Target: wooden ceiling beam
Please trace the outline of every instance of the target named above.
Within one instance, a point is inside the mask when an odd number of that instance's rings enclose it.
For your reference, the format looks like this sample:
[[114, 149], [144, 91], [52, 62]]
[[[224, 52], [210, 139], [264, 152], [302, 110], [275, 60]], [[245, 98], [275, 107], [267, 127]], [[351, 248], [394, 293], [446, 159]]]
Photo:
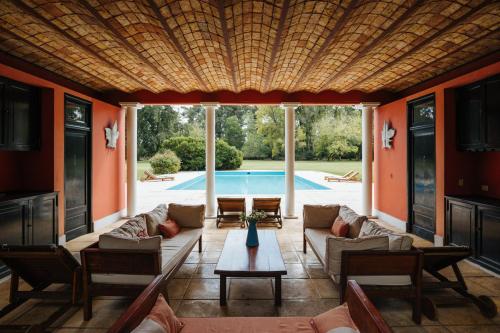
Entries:
[[348, 21], [348, 19], [353, 10], [356, 6], [359, 0], [352, 0], [347, 7], [344, 12], [342, 16], [336, 23], [332, 30], [329, 33], [324, 42], [308, 64], [307, 64], [305, 68], [301, 70], [301, 74], [298, 79], [296, 79], [294, 84], [291, 90], [295, 90], [299, 84], [305, 80], [311, 73], [311, 68], [316, 65], [323, 56], [325, 52], [328, 48], [339, 35], [339, 32], [344, 28]]
[[369, 52], [374, 49], [378, 47], [397, 29], [414, 14], [416, 10], [420, 8], [424, 2], [424, 0], [417, 0], [414, 4], [409, 7], [406, 11], [385, 30], [371, 43], [367, 44], [365, 48], [358, 52], [357, 56], [354, 57], [351, 61], [344, 63], [341, 69], [327, 81], [324, 87], [328, 87], [336, 80], [343, 75], [353, 66], [357, 63]]
[[226, 67], [229, 71], [228, 75], [232, 78], [233, 88], [236, 92], [238, 89], [236, 78], [236, 69], [234, 65], [231, 46], [230, 45], [229, 35], [227, 25], [224, 0], [217, 0], [216, 5], [218, 9], [220, 22], [221, 23], [221, 27], [223, 34], [224, 42], [226, 46], [226, 52], [227, 62]]
[[264, 92], [268, 91], [270, 83], [271, 76], [279, 46], [280, 46], [281, 42], [281, 38], [283, 31], [290, 4], [290, 0], [284, 0], [280, 16], [280, 20], [278, 26], [276, 34], [273, 44], [269, 64], [264, 77]]
[[161, 13], [159, 7], [156, 5], [154, 0], [147, 0], [149, 5], [155, 14], [157, 19], [162, 26], [168, 38], [174, 45], [177, 50], [186, 63], [188, 68], [191, 72], [197, 79], [199, 83], [201, 88], [205, 90], [209, 90], [207, 86], [191, 61], [182, 47], [179, 41], [175, 36], [172, 30], [168, 25], [165, 19]]
[[101, 14], [92, 6], [88, 2], [88, 0], [80, 0], [80, 2], [94, 17], [104, 28], [106, 28], [121, 45], [136, 57], [138, 58], [154, 72], [162, 78], [171, 88], [175, 88], [177, 86], [154, 65], [139, 52], [135, 48], [135, 47], [128, 42], [125, 37], [120, 34], [107, 20], [103, 18]]
[[[27, 5], [21, 0], [15, 0], [15, 2], [21, 10], [40, 21], [55, 32], [63, 36], [73, 44], [83, 51], [81, 53], [85, 53], [105, 64], [109, 67], [117, 71], [130, 80], [135, 82], [139, 85], [145, 89], [150, 89], [147, 83], [145, 83], [131, 75], [103, 57], [97, 53], [91, 50], [86, 46], [81, 44], [81, 42], [77, 39], [68, 34], [66, 31], [60, 29], [52, 22], [44, 17], [32, 8]], [[92, 76], [97, 76], [95, 75], [99, 73], [93, 73]]]
[[406, 52], [402, 53], [397, 57], [393, 60], [384, 66], [368, 76], [359, 81], [352, 83], [348, 86], [344, 88], [344, 91], [350, 91], [354, 86], [358, 86], [374, 77], [410, 55], [434, 42], [434, 40], [453, 29], [460, 25], [464, 23], [464, 21], [470, 17], [484, 7], [489, 2], [487, 1], [472, 9], [467, 13], [458, 19], [452, 21], [442, 29], [437, 31], [431, 36], [422, 40], [422, 41]]

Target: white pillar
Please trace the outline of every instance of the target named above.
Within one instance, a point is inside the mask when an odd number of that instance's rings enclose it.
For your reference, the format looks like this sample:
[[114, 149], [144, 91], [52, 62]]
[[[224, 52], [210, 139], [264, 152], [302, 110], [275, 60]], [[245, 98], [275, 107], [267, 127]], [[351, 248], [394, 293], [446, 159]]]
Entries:
[[285, 107], [285, 186], [286, 190], [285, 195], [285, 218], [298, 218], [295, 214], [295, 184], [294, 180], [295, 168], [295, 108], [299, 105], [296, 103], [287, 103], [282, 105]]
[[215, 109], [218, 104], [208, 103], [204, 103], [203, 105], [206, 111], [206, 154], [206, 217], [211, 218], [216, 217], [216, 202], [215, 179], [215, 140], [216, 142], [215, 133]]
[[362, 214], [368, 216], [372, 216], [372, 193], [373, 189], [372, 184], [372, 173], [373, 151], [373, 109], [379, 104], [375, 103], [362, 103]]
[[127, 217], [134, 217], [137, 213], [137, 110], [143, 106], [138, 103], [120, 103], [126, 112], [126, 133], [127, 179]]

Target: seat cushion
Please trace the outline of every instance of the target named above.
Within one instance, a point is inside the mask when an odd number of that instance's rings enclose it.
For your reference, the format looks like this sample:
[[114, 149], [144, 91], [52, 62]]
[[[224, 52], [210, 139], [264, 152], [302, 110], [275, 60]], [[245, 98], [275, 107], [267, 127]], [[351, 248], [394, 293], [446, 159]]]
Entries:
[[305, 228], [305, 235], [308, 241], [310, 246], [312, 247], [314, 251], [321, 258], [318, 258], [324, 265], [326, 261], [326, 241], [327, 237], [331, 236], [331, 229], [329, 228], [314, 229], [310, 228]]
[[303, 212], [304, 228], [330, 228], [337, 217], [339, 213], [340, 205], [303, 205]]
[[205, 205], [183, 205], [170, 203], [168, 207], [168, 217], [176, 221], [181, 227], [188, 228], [199, 228], [203, 227], [204, 223]]
[[221, 317], [219, 318], [180, 318], [184, 325], [181, 333], [212, 333], [216, 332], [221, 333], [257, 333], [316, 333], [309, 323], [310, 317]]
[[363, 223], [360, 232], [359, 237], [362, 237], [372, 235], [387, 235], [389, 238], [389, 250], [410, 250], [413, 243], [413, 238], [407, 235], [396, 233], [393, 231], [385, 228], [381, 226], [377, 223], [373, 221], [368, 220]]
[[140, 214], [146, 221], [148, 234], [151, 236], [156, 235], [161, 235], [158, 229], [158, 225], [166, 221], [167, 219], [167, 206], [164, 204], [159, 204], [156, 208], [149, 212]]
[[349, 238], [357, 238], [361, 229], [363, 222], [367, 219], [366, 216], [360, 215], [359, 215], [352, 210], [352, 209], [347, 206], [341, 206], [339, 211], [339, 215], [345, 222], [349, 224], [349, 230], [348, 234]]

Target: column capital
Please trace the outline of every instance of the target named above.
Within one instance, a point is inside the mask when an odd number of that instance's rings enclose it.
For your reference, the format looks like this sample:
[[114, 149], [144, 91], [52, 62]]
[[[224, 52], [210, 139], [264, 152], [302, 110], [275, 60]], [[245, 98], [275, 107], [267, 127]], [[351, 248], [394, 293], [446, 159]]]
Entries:
[[203, 107], [213, 107], [215, 108], [220, 106], [221, 105], [217, 102], [203, 102], [199, 104]]
[[296, 108], [300, 106], [301, 104], [297, 102], [283, 102], [281, 105], [281, 107], [287, 108], [290, 107], [295, 109]]
[[119, 104], [123, 107], [130, 107], [141, 108], [144, 106], [140, 103], [138, 102], [120, 102]]
[[370, 107], [373, 108], [378, 106], [381, 104], [378, 102], [361, 102], [360, 105], [362, 108], [366, 108]]

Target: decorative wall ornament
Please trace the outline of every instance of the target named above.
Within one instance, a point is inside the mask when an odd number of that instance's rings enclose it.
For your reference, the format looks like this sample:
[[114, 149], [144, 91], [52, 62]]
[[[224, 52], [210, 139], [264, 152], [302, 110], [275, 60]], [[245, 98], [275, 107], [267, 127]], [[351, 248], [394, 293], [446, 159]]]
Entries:
[[116, 147], [117, 140], [119, 136], [118, 126], [117, 125], [117, 121], [115, 121], [112, 127], [113, 128], [105, 128], [105, 135], [107, 142], [107, 148], [115, 149]]
[[390, 124], [388, 121], [384, 121], [384, 123], [382, 131], [382, 144], [383, 148], [388, 149], [392, 148], [392, 142], [395, 135], [396, 131], [394, 128], [390, 128]]

